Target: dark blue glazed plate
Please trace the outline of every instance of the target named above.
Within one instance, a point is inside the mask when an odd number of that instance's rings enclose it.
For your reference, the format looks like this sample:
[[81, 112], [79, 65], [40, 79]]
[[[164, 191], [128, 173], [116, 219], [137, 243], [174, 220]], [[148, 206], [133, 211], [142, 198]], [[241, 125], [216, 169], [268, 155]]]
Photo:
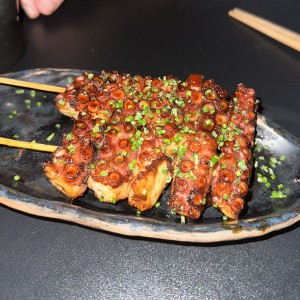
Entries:
[[[0, 203], [14, 209], [34, 215], [73, 222], [89, 227], [128, 236], [136, 236], [176, 241], [199, 242], [212, 242], [236, 240], [265, 235], [271, 232], [285, 228], [300, 220], [300, 141], [269, 120], [260, 115], [258, 119], [255, 158], [256, 163], [251, 181], [251, 189], [247, 199], [247, 203], [238, 221], [223, 221], [221, 214], [212, 207], [206, 210], [201, 219], [195, 221], [172, 214], [167, 203], [170, 190], [167, 189], [159, 201], [161, 205], [137, 216], [136, 210], [127, 205], [126, 201], [122, 201], [115, 205], [100, 203], [90, 190], [84, 196], [72, 202], [56, 190], [45, 177], [42, 168], [42, 164], [49, 160], [51, 154], [40, 152], [0, 146]], [[72, 121], [58, 112], [53, 102], [55, 94], [27, 89], [23, 89], [1, 85], [0, 90], [0, 136], [10, 138], [59, 145], [63, 133], [69, 131]], [[8, 77], [64, 87], [71, 81], [73, 77], [83, 72], [82, 70], [48, 69], [35, 69], [3, 75]], [[47, 138], [54, 134], [53, 139], [48, 143]]]

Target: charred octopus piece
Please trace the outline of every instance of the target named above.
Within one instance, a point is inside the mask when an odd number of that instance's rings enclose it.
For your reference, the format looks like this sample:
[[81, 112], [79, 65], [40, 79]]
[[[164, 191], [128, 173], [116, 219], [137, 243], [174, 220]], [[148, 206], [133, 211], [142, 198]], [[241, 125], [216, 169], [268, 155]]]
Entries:
[[66, 91], [56, 97], [55, 103], [61, 113], [73, 118], [74, 122], [72, 132], [64, 136], [63, 145], [53, 153], [51, 161], [44, 165], [45, 173], [54, 186], [70, 198], [82, 196], [89, 187], [101, 201], [112, 203], [127, 198], [129, 204], [142, 212], [154, 206], [168, 184], [172, 181], [170, 208], [177, 213], [196, 220], [211, 203], [230, 219], [237, 219], [244, 203], [243, 199], [247, 193], [251, 170], [256, 118], [256, 101], [254, 91], [241, 84], [237, 86], [234, 96], [230, 98], [229, 94], [212, 80], [203, 81], [203, 76], [196, 74], [190, 75], [185, 82], [170, 76], [159, 78], [125, 75], [115, 72], [107, 73], [103, 71], [99, 74], [83, 74], [75, 78], [74, 82], [67, 87]]

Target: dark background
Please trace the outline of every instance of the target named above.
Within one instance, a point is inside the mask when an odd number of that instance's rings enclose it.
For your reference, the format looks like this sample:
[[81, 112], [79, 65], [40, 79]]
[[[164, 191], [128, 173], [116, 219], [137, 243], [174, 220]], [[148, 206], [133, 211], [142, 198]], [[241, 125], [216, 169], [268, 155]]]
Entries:
[[[172, 74], [183, 79], [190, 73], [201, 73], [207, 78], [213, 78], [232, 93], [237, 83], [242, 82], [254, 88], [262, 104], [261, 112], [300, 139], [300, 53], [293, 50], [251, 29], [227, 16], [228, 10], [238, 6], [300, 32], [299, 12], [300, 2], [295, 0], [281, 1], [232, 1], [228, 0], [210, 1], [111, 0], [93, 1], [68, 0], [53, 16], [31, 20], [21, 15], [28, 42], [27, 52], [16, 65], [6, 71], [10, 72], [36, 68], [68, 68], [94, 70], [117, 70], [125, 73], [158, 76]], [[29, 216], [0, 206], [0, 299], [256, 299], [300, 299], [300, 252], [299, 247], [300, 229], [299, 225], [259, 238], [237, 242], [209, 244], [189, 244], [123, 237], [66, 223]]]

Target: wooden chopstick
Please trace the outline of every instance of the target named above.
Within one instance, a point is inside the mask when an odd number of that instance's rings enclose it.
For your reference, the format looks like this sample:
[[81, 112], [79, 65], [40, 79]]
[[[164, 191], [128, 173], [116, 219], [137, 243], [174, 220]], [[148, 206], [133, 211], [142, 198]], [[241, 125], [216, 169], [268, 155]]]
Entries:
[[61, 87], [43, 84], [32, 82], [25, 81], [8, 78], [2, 77], [0, 77], [0, 84], [3, 84], [16, 86], [21, 87], [28, 88], [45, 91], [58, 93], [62, 93], [65, 92], [65, 88]]
[[239, 8], [234, 8], [228, 12], [228, 15], [247, 25], [268, 36], [300, 52], [300, 34], [284, 27], [248, 12]]
[[39, 151], [48, 152], [52, 152], [56, 150], [57, 148], [57, 146], [45, 144], [43, 144], [32, 142], [28, 142], [11, 139], [0, 137], [0, 145], [3, 145], [12, 147], [21, 148]]

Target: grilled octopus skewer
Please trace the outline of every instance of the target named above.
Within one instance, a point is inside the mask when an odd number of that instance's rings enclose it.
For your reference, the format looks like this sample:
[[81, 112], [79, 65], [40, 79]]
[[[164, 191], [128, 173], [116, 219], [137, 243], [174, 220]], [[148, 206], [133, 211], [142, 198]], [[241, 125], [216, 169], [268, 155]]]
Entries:
[[[123, 75], [116, 72], [107, 73], [103, 71], [99, 74], [83, 74], [75, 78], [74, 82], [67, 87], [65, 92], [58, 95], [55, 100], [56, 105], [60, 112], [75, 119], [71, 135], [66, 135], [63, 141], [64, 145], [54, 152], [51, 161], [44, 166], [46, 175], [55, 186], [69, 197], [74, 198], [82, 195], [87, 187], [93, 190], [96, 197], [105, 202], [114, 203], [119, 200], [128, 199], [128, 203], [142, 212], [154, 206], [169, 182], [173, 180], [170, 199], [170, 207], [175, 212], [195, 219], [199, 218], [210, 202], [229, 218], [236, 219], [243, 205], [242, 199], [247, 192], [251, 166], [251, 148], [253, 144], [255, 129], [256, 108], [254, 91], [240, 84], [231, 100], [227, 92], [212, 80], [203, 81], [203, 76], [196, 74], [190, 75], [185, 82], [170, 76], [159, 78]], [[243, 167], [238, 183], [237, 172], [239, 167]], [[237, 143], [240, 147], [235, 151]], [[212, 189], [212, 198], [209, 196]]]

